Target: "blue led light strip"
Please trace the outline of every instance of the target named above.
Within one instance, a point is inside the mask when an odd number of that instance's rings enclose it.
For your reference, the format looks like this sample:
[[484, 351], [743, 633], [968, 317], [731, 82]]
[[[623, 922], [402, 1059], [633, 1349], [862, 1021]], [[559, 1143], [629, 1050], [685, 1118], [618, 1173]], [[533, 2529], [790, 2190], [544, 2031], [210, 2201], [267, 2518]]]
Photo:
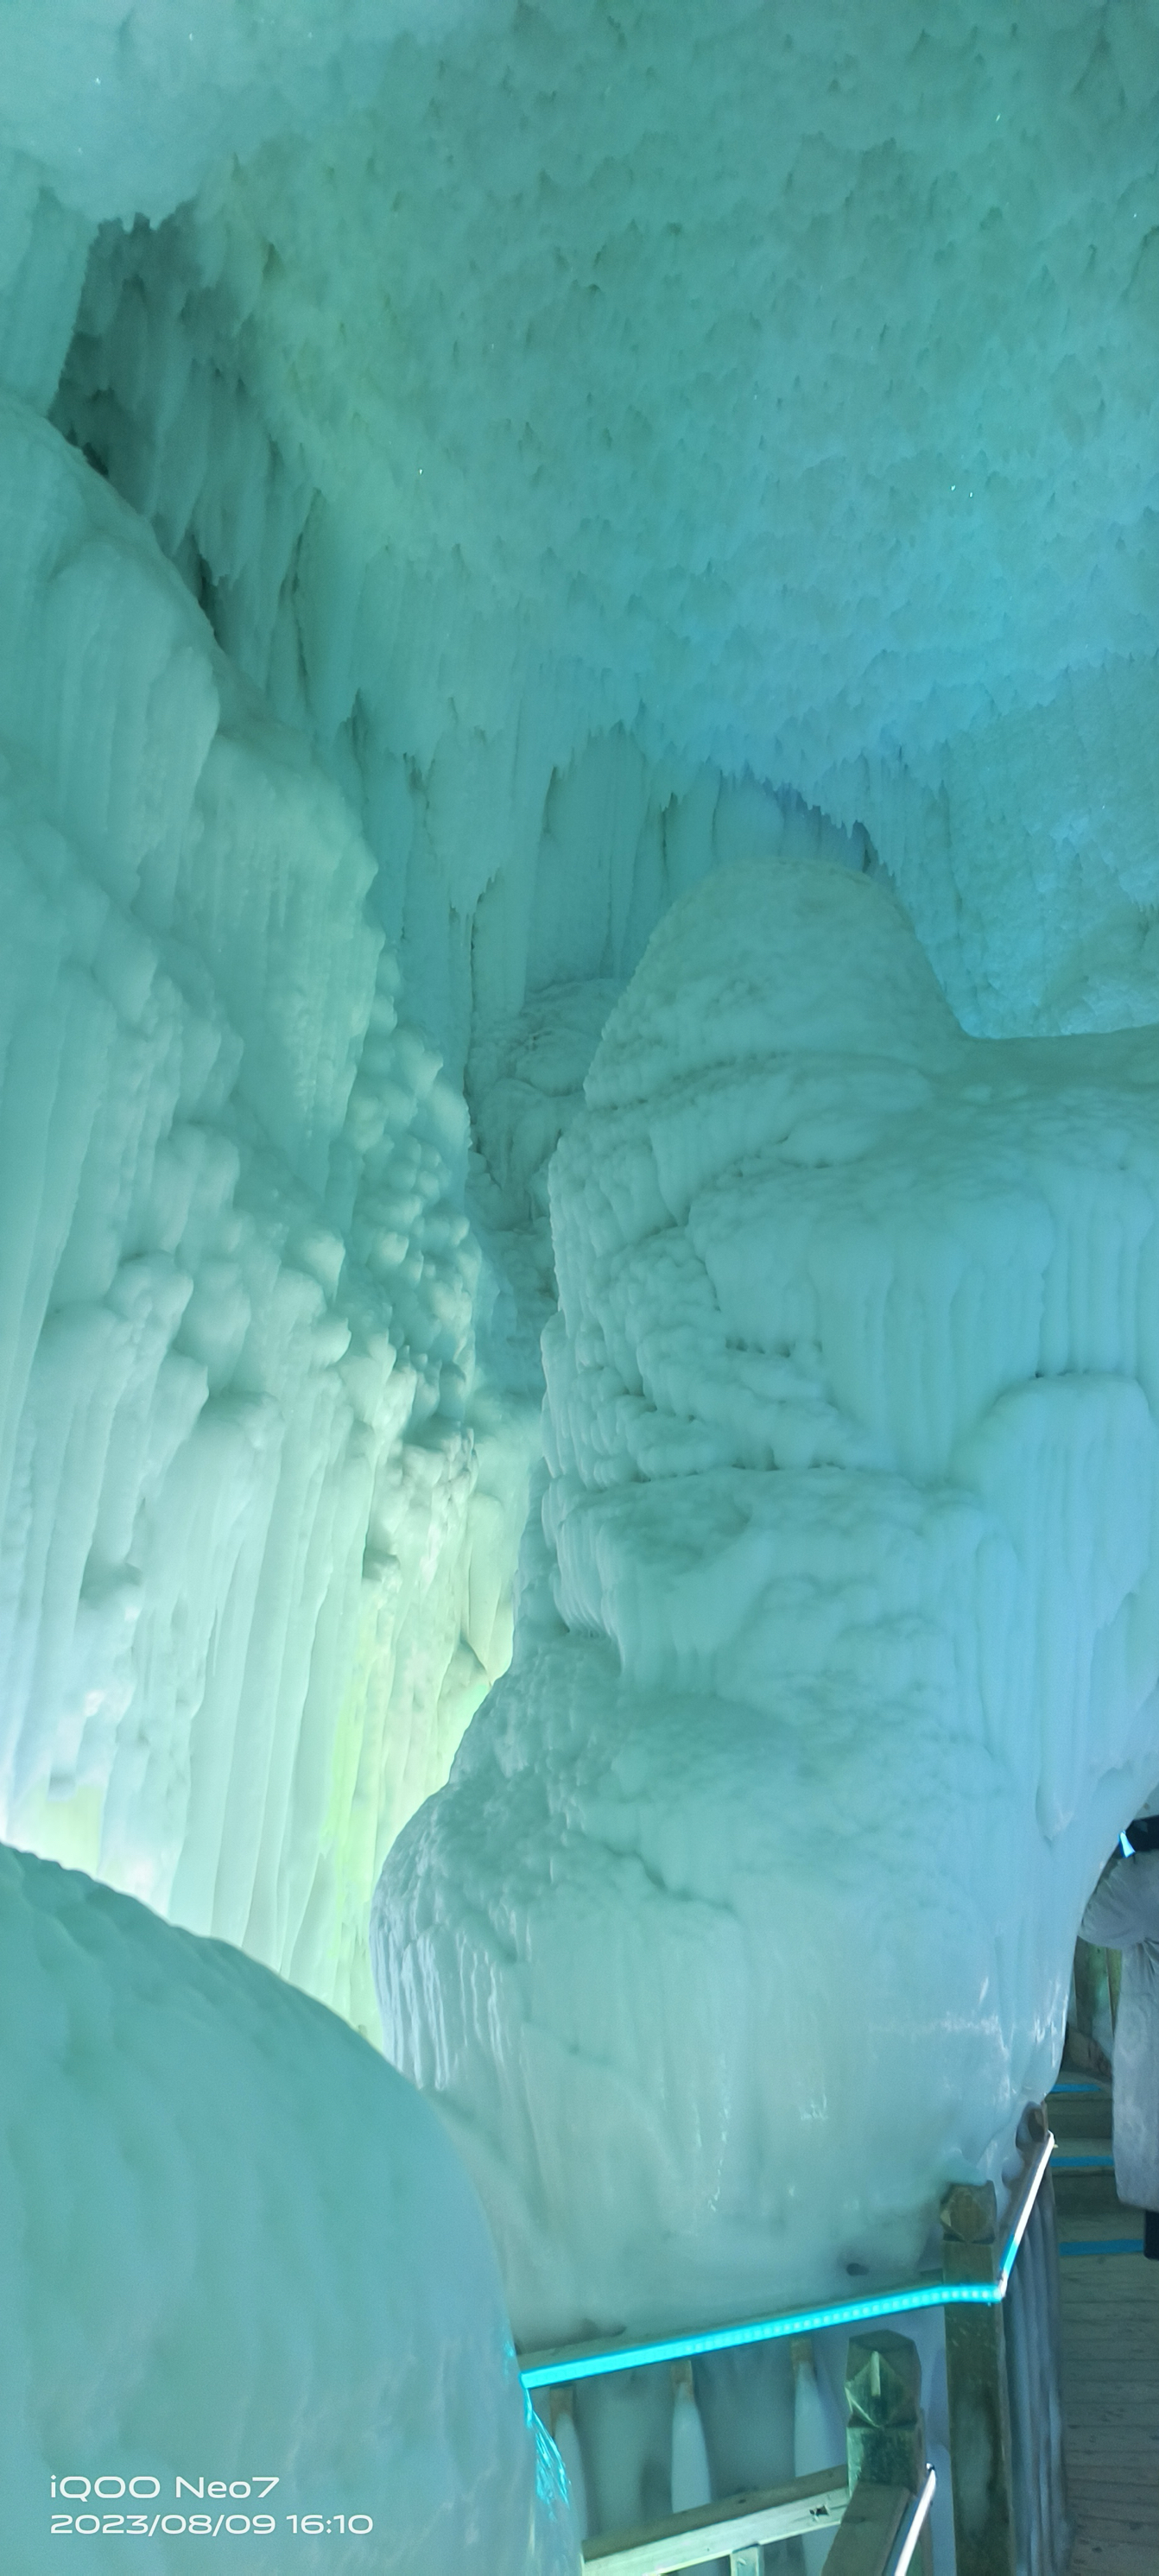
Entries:
[[790, 2312], [741, 2324], [628, 2344], [534, 2356], [519, 2370], [525, 2388], [559, 2385], [627, 2369], [753, 2345], [834, 2326], [859, 2323], [916, 2310], [962, 2304], [997, 2304], [1004, 2300], [1012, 2271], [1055, 2142], [1050, 2132], [1038, 2148], [1024, 2181], [998, 2273], [992, 2283], [939, 2282], [923, 2287], [912, 2286], [831, 2305]]

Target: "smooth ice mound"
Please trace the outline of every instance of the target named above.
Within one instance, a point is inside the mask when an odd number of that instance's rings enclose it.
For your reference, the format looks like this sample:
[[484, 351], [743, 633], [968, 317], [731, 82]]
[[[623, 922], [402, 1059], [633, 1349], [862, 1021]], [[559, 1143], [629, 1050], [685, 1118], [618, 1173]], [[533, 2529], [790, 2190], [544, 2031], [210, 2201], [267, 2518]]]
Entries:
[[[270, 2497], [226, 2500], [235, 2517], [271, 2510], [278, 2537], [230, 2532], [229, 2559], [265, 2565], [291, 2542], [286, 2513], [331, 2516], [328, 2535], [292, 2539], [294, 2565], [445, 2576], [571, 2576], [579, 2561], [555, 2454], [527, 2418], [493, 2253], [473, 2191], [434, 2116], [348, 2026], [232, 1949], [169, 1928], [136, 1903], [56, 1866], [0, 1847], [0, 2017], [6, 2088], [0, 2148], [0, 2457], [8, 2576], [39, 2576], [59, 2542], [49, 2539], [50, 2477], [158, 2479], [161, 2513], [175, 2510], [175, 2481], [279, 2479]], [[132, 2558], [148, 2570], [184, 2566], [197, 2533], [132, 2537]], [[86, 2561], [120, 2568], [128, 2539], [94, 2540], [85, 2527]], [[332, 2517], [370, 2514], [375, 2531], [344, 2536]], [[185, 2493], [176, 2504], [186, 2515], [206, 2509]]]
[[1003, 2173], [1021, 2108], [1055, 2073], [1078, 1915], [1115, 1831], [1154, 1776], [1159, 1745], [1156, 1495], [1159, 1466], [1159, 1043], [1153, 1033], [995, 1043], [963, 1036], [893, 900], [847, 871], [775, 862], [719, 874], [673, 907], [609, 1022], [550, 1177], [561, 1312], [544, 1335], [548, 1466], [538, 1577], [529, 1552], [513, 1667], [473, 1721], [446, 1787], [413, 1818], [388, 1858], [376, 1901], [377, 1975], [387, 2054], [437, 2102], [489, 2209], [521, 2338], [728, 2317], [916, 2262], [947, 2176]]

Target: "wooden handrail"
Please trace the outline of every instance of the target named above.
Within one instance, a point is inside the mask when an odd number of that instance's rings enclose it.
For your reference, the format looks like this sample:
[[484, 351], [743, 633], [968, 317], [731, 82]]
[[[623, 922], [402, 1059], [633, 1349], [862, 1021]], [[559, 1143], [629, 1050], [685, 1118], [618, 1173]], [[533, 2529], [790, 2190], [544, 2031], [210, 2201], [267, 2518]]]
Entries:
[[826, 2563], [826, 2576], [906, 2576], [920, 2547], [936, 2486], [935, 2472], [928, 2468], [922, 2488], [916, 2496], [907, 2489], [875, 2486], [866, 2479], [858, 2482]]
[[727, 2555], [799, 2534], [838, 2527], [848, 2505], [850, 2494], [846, 2468], [836, 2466], [773, 2488], [742, 2493], [651, 2524], [589, 2540], [583, 2549], [583, 2567], [600, 2570], [600, 2576], [670, 2576], [714, 2556]]
[[908, 2488], [878, 2486], [862, 2478], [855, 2487], [827, 2561], [826, 2576], [885, 2576], [913, 2498]]
[[903, 2576], [914, 2556], [934, 2496], [935, 2476], [930, 2470], [917, 2497], [906, 2487], [882, 2487], [862, 2478], [851, 2492], [841, 2472], [833, 2468], [770, 2490], [742, 2494], [633, 2530], [592, 2540], [583, 2550], [583, 2568], [599, 2569], [602, 2576], [672, 2576], [710, 2556], [729, 2555], [736, 2566], [742, 2555], [771, 2542], [838, 2524], [827, 2563], [828, 2576]]

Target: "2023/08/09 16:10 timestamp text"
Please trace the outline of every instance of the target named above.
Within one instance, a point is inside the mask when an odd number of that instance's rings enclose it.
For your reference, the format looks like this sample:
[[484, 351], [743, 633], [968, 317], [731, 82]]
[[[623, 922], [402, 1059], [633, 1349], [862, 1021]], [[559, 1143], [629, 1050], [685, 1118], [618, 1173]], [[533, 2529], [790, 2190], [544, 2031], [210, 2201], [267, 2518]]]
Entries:
[[[373, 2518], [363, 2513], [304, 2514], [241, 2510], [256, 2498], [264, 2504], [280, 2480], [267, 2474], [233, 2481], [175, 2478], [175, 2510], [163, 2509], [160, 2481], [151, 2474], [140, 2474], [127, 2480], [113, 2472], [92, 2478], [79, 2474], [52, 2477], [51, 2536], [177, 2536], [208, 2537], [271, 2536], [281, 2523], [294, 2536], [369, 2535], [373, 2530]], [[188, 2509], [195, 2498], [198, 2510]]]

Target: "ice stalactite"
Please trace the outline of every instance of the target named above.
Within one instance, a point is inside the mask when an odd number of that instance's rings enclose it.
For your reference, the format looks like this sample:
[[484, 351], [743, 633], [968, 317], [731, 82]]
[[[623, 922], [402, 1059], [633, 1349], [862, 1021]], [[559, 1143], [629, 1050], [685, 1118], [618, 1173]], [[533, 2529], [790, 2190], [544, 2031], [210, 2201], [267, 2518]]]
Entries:
[[[220, 644], [290, 726], [308, 738], [359, 814], [377, 862], [374, 905], [403, 962], [411, 1002], [460, 1072], [476, 1040], [487, 1053], [497, 1032], [562, 984], [626, 981], [666, 905], [714, 865], [807, 841], [856, 867], [870, 863], [865, 833], [835, 824], [741, 760], [730, 775], [728, 755], [690, 758], [637, 740], [599, 675], [579, 667], [556, 673], [550, 652], [468, 580], [458, 547], [433, 551], [412, 523], [413, 502], [397, 493], [402, 523], [379, 543], [374, 521], [329, 490], [328, 464], [285, 419], [267, 368], [263, 282], [279, 260], [229, 196], [208, 200], [157, 229], [108, 227], [94, 248], [66, 372], [52, 416], [149, 523], [209, 616]], [[379, 480], [397, 483], [396, 434], [384, 424]]]
[[59, 200], [35, 160], [0, 147], [0, 385], [41, 411], [53, 400], [74, 330], [95, 226]]
[[218, 653], [198, 609], [127, 506], [26, 406], [7, 398], [0, 412], [5, 619], [0, 669], [5, 940], [0, 1108], [6, 1217], [3, 1275], [3, 1815], [7, 1834], [95, 1870], [194, 1928], [222, 1933], [368, 2023], [363, 1931], [370, 1888], [391, 1832], [440, 1776], [489, 1673], [490, 1629], [467, 1602], [474, 1461], [465, 1423], [478, 1260], [463, 1210], [467, 1115], [430, 1049], [399, 1013], [397, 967], [366, 907], [372, 863], [345, 801]]
[[221, 640], [358, 797], [415, 1005], [458, 1071], [472, 1016], [512, 1016], [542, 984], [631, 972], [680, 875], [707, 790], [749, 777], [868, 831], [964, 1024], [986, 1035], [1127, 1024], [1159, 1013], [1151, 851], [1156, 778], [1150, 314], [1156, 249], [1154, 121], [1159, 55], [1147, 0], [1105, 10], [1073, 0], [1047, 24], [996, 5], [906, 17], [887, 0], [846, 0], [810, 24], [737, 0], [721, 23], [687, 0], [665, 9], [544, 0], [517, 12], [465, 9], [431, 47], [400, 36], [377, 94], [324, 129], [273, 135], [156, 228], [100, 234], [56, 418], [96, 454], [210, 600]]
[[499, 2243], [517, 2330], [530, 2340], [719, 2319], [915, 2263], [948, 2176], [1002, 2173], [1022, 2108], [1054, 2075], [1078, 1915], [1106, 1848], [1158, 1765], [1159, 1657], [1159, 1049], [1150, 1030], [1086, 1039], [975, 1041], [960, 1031], [893, 899], [851, 872], [787, 862], [722, 873], [673, 907], [607, 1025], [549, 1180], [561, 1312], [545, 1332], [547, 1483], [509, 1673], [472, 1723], [450, 1779], [393, 1846], [376, 1901], [377, 1971], [387, 2053], [437, 2102], [477, 2181]]
[[57, 201], [95, 223], [107, 218], [128, 224], [139, 214], [156, 223], [197, 190], [207, 173], [244, 159], [277, 134], [301, 137], [333, 121], [372, 90], [399, 35], [440, 36], [464, 17], [502, 24], [492, 0], [334, 0], [322, 22], [308, 0], [284, 0], [275, 18], [238, 0], [208, 9], [197, 0], [66, 0], [23, 0], [2, 31], [4, 84], [0, 90], [0, 145], [38, 163]]

